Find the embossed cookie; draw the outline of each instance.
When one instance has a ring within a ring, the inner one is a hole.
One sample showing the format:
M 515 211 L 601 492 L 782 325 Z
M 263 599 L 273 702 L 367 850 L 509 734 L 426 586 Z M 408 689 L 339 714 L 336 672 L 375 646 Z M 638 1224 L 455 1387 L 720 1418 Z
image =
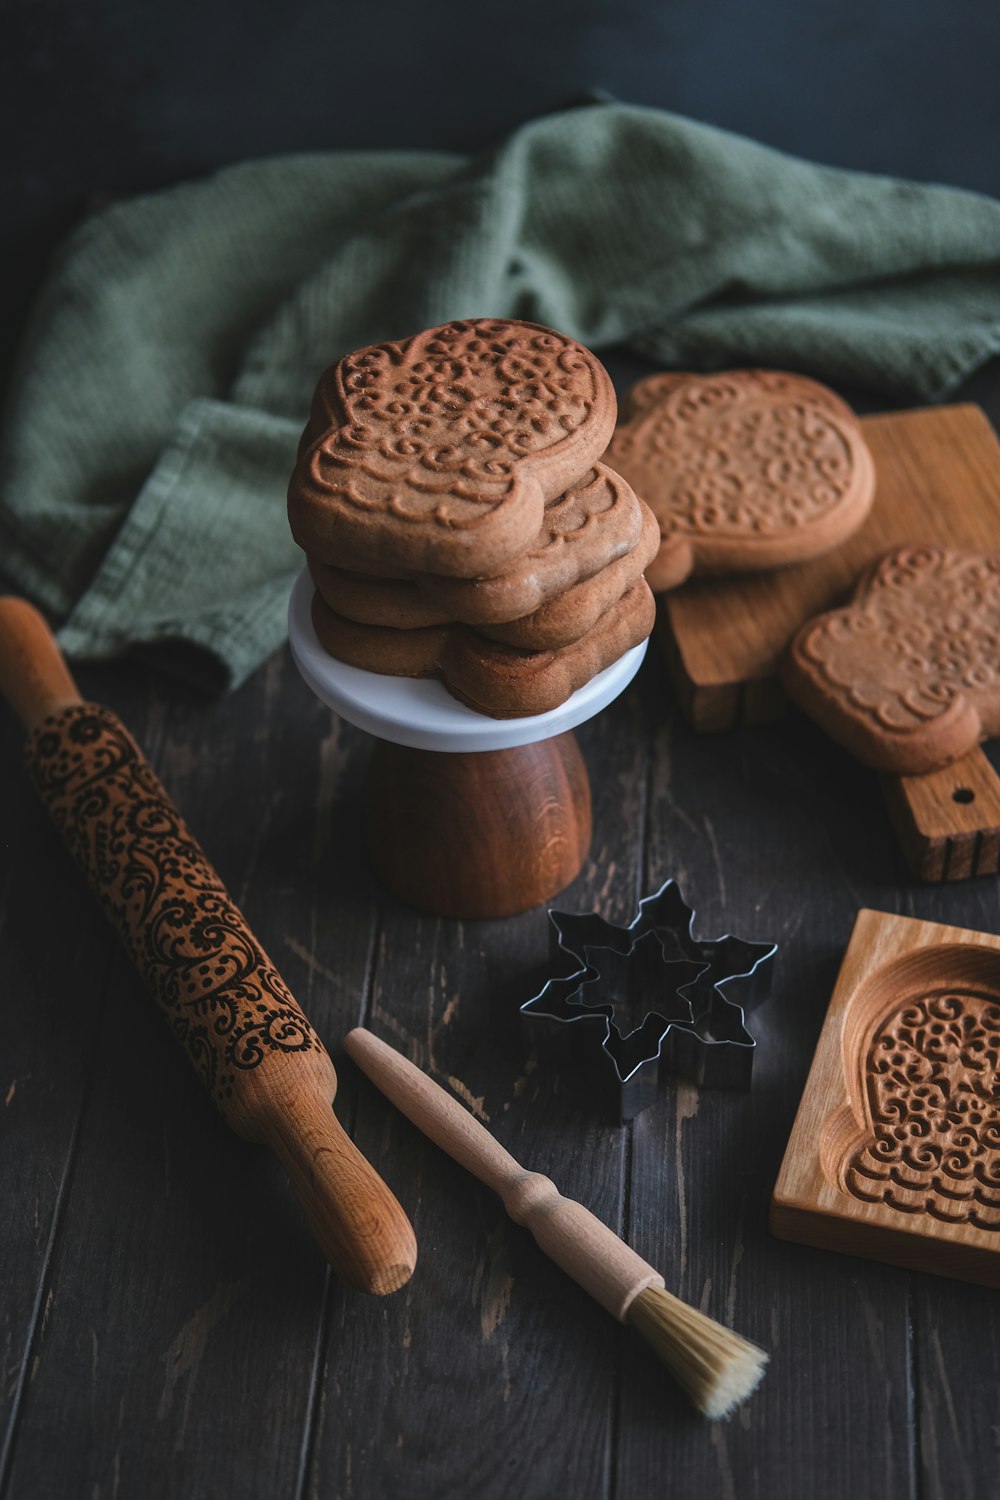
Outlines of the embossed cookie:
M 710 385 L 717 399 L 734 402 L 752 393 L 778 400 L 806 402 L 820 406 L 852 422 L 857 420 L 851 407 L 830 388 L 805 376 L 771 369 L 746 369 L 709 375 L 696 375 L 689 372 L 664 372 L 644 378 L 635 384 L 627 395 L 627 411 L 622 418 L 635 415 L 682 387 L 688 387 L 695 401 L 702 399 L 694 389 L 695 382 Z
M 818 616 L 799 631 L 788 650 L 781 675 L 789 695 L 856 758 L 878 769 L 909 775 L 932 771 L 964 755 L 981 740 L 1000 733 L 1000 553 L 980 553 L 913 545 L 894 548 L 863 574 L 850 606 Z
M 287 513 L 294 538 L 316 561 L 384 576 L 391 568 L 469 578 L 500 574 L 538 535 L 546 502 L 560 495 L 599 459 L 613 430 L 617 402 L 608 375 L 590 352 L 560 333 L 527 322 L 482 319 L 450 323 L 403 340 L 358 350 L 327 370 L 320 380 L 289 488 Z
M 646 577 L 654 591 L 675 587 L 694 574 L 751 571 L 788 565 L 823 553 L 846 539 L 865 520 L 875 492 L 874 468 L 856 419 L 843 401 L 818 383 L 782 372 L 748 370 L 709 376 L 674 374 L 652 376 L 633 387 L 605 459 L 622 473 L 656 514 L 662 533 L 661 548 Z
M 461 624 L 410 630 L 395 630 L 348 621 L 328 608 L 318 594 L 313 599 L 312 618 L 318 639 L 330 654 L 354 666 L 391 675 L 440 678 L 451 694 L 490 717 L 503 718 L 540 714 L 558 706 L 589 680 L 649 635 L 655 615 L 655 604 L 649 588 L 641 577 L 602 615 L 594 627 L 567 648 L 548 651 L 524 651 L 487 640 L 470 627 Z
M 475 579 L 448 578 L 426 574 L 417 578 L 420 589 L 456 619 L 479 626 L 514 620 L 527 616 L 574 585 L 589 578 L 636 547 L 643 533 L 643 510 L 631 487 L 620 475 L 599 463 L 545 505 L 541 526 L 519 557 L 496 577 Z
M 412 629 L 454 622 L 454 617 L 422 593 L 413 579 L 388 579 L 331 567 L 308 558 L 308 568 L 318 593 L 331 610 L 357 623 L 391 627 L 398 629 Z
M 657 553 L 660 541 L 659 527 L 655 517 L 646 505 L 639 503 L 644 521 L 639 541 L 633 549 L 595 574 L 572 586 L 531 613 L 513 621 L 477 626 L 479 633 L 492 640 L 527 650 L 557 648 L 570 644 L 593 627 L 605 612 L 641 577 Z
M 578 639 L 643 572 L 659 547 L 659 529 L 654 516 L 620 477 L 598 464 L 585 481 L 546 506 L 546 519 L 534 547 L 497 579 L 457 580 L 423 575 L 411 581 L 376 579 L 309 561 L 310 572 L 321 596 L 331 609 L 355 622 L 409 629 L 458 621 L 473 624 L 487 638 L 528 650 L 558 648 Z

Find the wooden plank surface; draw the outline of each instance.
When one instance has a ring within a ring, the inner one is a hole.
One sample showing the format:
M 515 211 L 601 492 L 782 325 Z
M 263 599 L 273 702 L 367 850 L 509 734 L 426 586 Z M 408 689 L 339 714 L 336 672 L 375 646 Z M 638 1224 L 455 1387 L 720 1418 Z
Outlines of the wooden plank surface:
M 1000 539 L 1000 443 L 983 410 L 970 404 L 865 417 L 861 423 L 876 466 L 877 486 L 873 508 L 865 524 L 839 548 L 809 562 L 762 574 L 696 580 L 659 597 L 658 637 L 664 650 L 688 720 L 701 729 L 721 729 L 774 717 L 783 702 L 775 664 L 793 634 L 807 620 L 837 603 L 848 593 L 861 569 L 877 555 L 902 542 L 935 542 L 957 547 L 995 550 Z
M 619 1328 L 539 1252 L 493 1198 L 396 1115 L 340 1054 L 338 1111 L 414 1217 L 421 1253 L 413 1282 L 384 1302 L 342 1289 L 328 1276 L 277 1165 L 227 1132 L 122 961 L 20 778 L 16 732 L 4 723 L 3 966 L 8 1033 L 0 1171 L 13 1229 L 0 1237 L 5 1293 L 6 1500 L 75 1496 L 517 1496 L 537 1500 L 557 1492 L 608 1500 L 800 1494 L 826 1500 L 951 1496 L 958 1480 L 988 1494 L 998 1461 L 991 1394 L 1000 1382 L 995 1293 L 772 1239 L 766 1210 L 854 913 L 863 905 L 989 931 L 1000 928 L 996 878 L 936 889 L 909 885 L 874 781 L 802 718 L 706 738 L 683 724 L 655 653 L 628 694 L 579 733 L 595 791 L 594 845 L 582 875 L 559 903 L 628 921 L 638 896 L 673 874 L 697 913 L 696 932 L 777 940 L 773 993 L 749 1017 L 760 1047 L 750 1094 L 714 1094 L 663 1083 L 659 1100 L 629 1128 L 611 1124 L 574 1066 L 522 1035 L 515 1009 L 548 953 L 548 922 L 540 909 L 503 922 L 458 924 L 419 917 L 379 890 L 364 864 L 357 806 L 368 744 L 312 700 L 283 653 L 231 698 L 209 704 L 132 668 L 81 673 L 85 687 L 138 730 L 167 784 L 328 1045 L 362 1018 L 485 1114 L 501 1140 L 616 1227 L 664 1272 L 670 1287 L 771 1349 L 762 1388 L 727 1425 L 700 1420 L 632 1330 Z
M 621 1329 L 546 1259 L 527 1234 L 508 1219 L 498 1199 L 430 1145 L 362 1080 L 358 1143 L 376 1159 L 401 1163 L 392 1184 L 413 1216 L 422 1255 L 422 1275 L 382 1310 L 366 1312 L 366 1324 L 377 1327 L 382 1355 L 344 1384 L 335 1331 L 323 1375 L 310 1481 L 317 1495 L 332 1482 L 340 1493 L 500 1497 L 567 1493 L 594 1500 L 606 1493 L 606 1466 L 613 1423 Z M 620 1227 L 626 1179 L 626 1132 L 607 1124 L 566 1074 L 536 1061 L 527 1050 L 516 1006 L 532 992 L 528 976 L 548 959 L 548 922 L 542 910 L 500 922 L 461 924 L 419 916 L 385 898 L 368 1024 L 463 1099 L 525 1165 L 550 1173 L 562 1191 L 581 1200 L 605 1221 Z M 612 919 L 630 920 L 637 894 L 639 850 L 632 832 L 641 821 L 646 784 L 645 736 L 632 703 L 632 729 L 622 754 L 621 725 L 602 717 L 587 729 L 585 742 L 595 800 L 595 843 L 583 875 L 558 899 L 570 909 L 601 906 Z M 463 1440 L 459 1434 L 509 1434 L 500 1461 L 494 1441 Z M 383 1413 L 378 1427 L 352 1443 L 375 1409 Z M 420 1480 L 412 1489 L 414 1457 L 419 1454 Z
M 699 737 L 677 721 L 666 721 L 656 731 L 649 827 L 647 887 L 674 872 L 694 908 L 696 933 L 778 941 L 772 993 L 747 1015 L 759 1047 L 750 1094 L 700 1093 L 683 1085 L 635 1124 L 631 1193 L 637 1248 L 647 1255 L 652 1237 L 666 1238 L 681 1276 L 678 1292 L 770 1349 L 771 1361 L 760 1393 L 731 1421 L 707 1436 L 653 1386 L 647 1369 L 632 1376 L 630 1402 L 644 1417 L 622 1446 L 623 1494 L 653 1495 L 657 1475 L 670 1477 L 670 1490 L 686 1500 L 703 1495 L 766 1496 L 796 1492 L 806 1484 L 818 1494 L 875 1496 L 908 1494 L 913 1472 L 908 1433 L 907 1291 L 903 1275 L 857 1273 L 849 1262 L 838 1277 L 821 1254 L 779 1244 L 766 1230 L 766 1205 L 802 1084 L 797 1070 L 810 1055 L 858 880 L 891 878 L 890 841 L 863 832 L 877 802 L 861 776 L 822 793 L 825 746 L 809 725 L 793 722 L 720 737 Z M 801 837 L 801 819 L 811 819 L 816 842 L 808 850 Z M 822 1401 L 803 1396 L 803 1380 L 815 1380 Z

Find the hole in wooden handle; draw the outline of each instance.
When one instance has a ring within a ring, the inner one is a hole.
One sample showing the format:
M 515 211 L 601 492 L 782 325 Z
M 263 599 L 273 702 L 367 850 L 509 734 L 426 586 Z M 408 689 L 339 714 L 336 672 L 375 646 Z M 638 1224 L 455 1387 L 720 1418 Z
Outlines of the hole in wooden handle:
M 952 793 L 952 800 L 957 803 L 964 804 L 971 804 L 975 799 L 975 792 L 970 788 L 965 786 L 961 786 L 954 789 Z

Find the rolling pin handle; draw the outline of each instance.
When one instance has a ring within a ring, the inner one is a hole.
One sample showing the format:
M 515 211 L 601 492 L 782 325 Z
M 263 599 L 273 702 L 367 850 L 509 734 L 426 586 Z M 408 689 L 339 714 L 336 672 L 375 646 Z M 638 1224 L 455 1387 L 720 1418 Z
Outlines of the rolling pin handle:
M 300 1096 L 288 1113 L 274 1112 L 261 1124 L 263 1140 L 273 1149 L 285 1169 L 319 1247 L 340 1279 L 358 1290 L 383 1296 L 396 1290 L 411 1278 L 418 1250 L 411 1224 L 395 1197 L 343 1129 L 328 1101 Z
M 81 696 L 50 630 L 41 613 L 26 601 L 15 596 L 1 596 L 0 601 L 0 695 L 8 701 L 29 732 L 53 712 L 81 703 Z

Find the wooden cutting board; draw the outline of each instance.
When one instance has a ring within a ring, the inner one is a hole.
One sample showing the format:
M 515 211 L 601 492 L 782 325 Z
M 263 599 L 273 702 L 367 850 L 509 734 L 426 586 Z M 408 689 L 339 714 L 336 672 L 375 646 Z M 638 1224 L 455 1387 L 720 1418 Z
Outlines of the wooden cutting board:
M 901 542 L 935 542 L 951 546 L 990 550 L 1000 548 L 1000 441 L 982 410 L 972 404 L 863 418 L 862 426 L 876 466 L 877 486 L 873 509 L 865 525 L 840 548 L 813 561 L 766 573 L 694 581 L 659 597 L 656 634 L 686 718 L 698 730 L 716 730 L 767 721 L 781 714 L 786 700 L 776 674 L 778 660 L 791 636 L 809 618 L 840 603 L 865 565 L 889 548 Z M 883 777 L 883 788 L 906 860 L 916 878 L 941 881 L 994 872 L 1000 867 L 1000 781 L 978 749 L 944 770 L 920 777 Z
M 951 546 L 984 549 L 1000 548 L 1000 443 L 983 410 L 970 404 L 864 418 L 861 423 L 877 469 L 875 504 L 866 523 L 837 550 L 809 562 L 764 573 L 694 581 L 659 597 L 658 642 L 664 650 L 685 715 L 696 729 L 724 729 L 777 717 L 785 700 L 776 676 L 776 664 L 790 637 L 807 619 L 839 603 L 867 562 L 900 542 L 935 542 Z
M 1000 1041 L 1000 936 L 861 910 L 845 954 L 772 1198 L 770 1229 L 781 1238 L 1000 1287 L 1000 1095 L 997 1090 L 996 1056 Z

